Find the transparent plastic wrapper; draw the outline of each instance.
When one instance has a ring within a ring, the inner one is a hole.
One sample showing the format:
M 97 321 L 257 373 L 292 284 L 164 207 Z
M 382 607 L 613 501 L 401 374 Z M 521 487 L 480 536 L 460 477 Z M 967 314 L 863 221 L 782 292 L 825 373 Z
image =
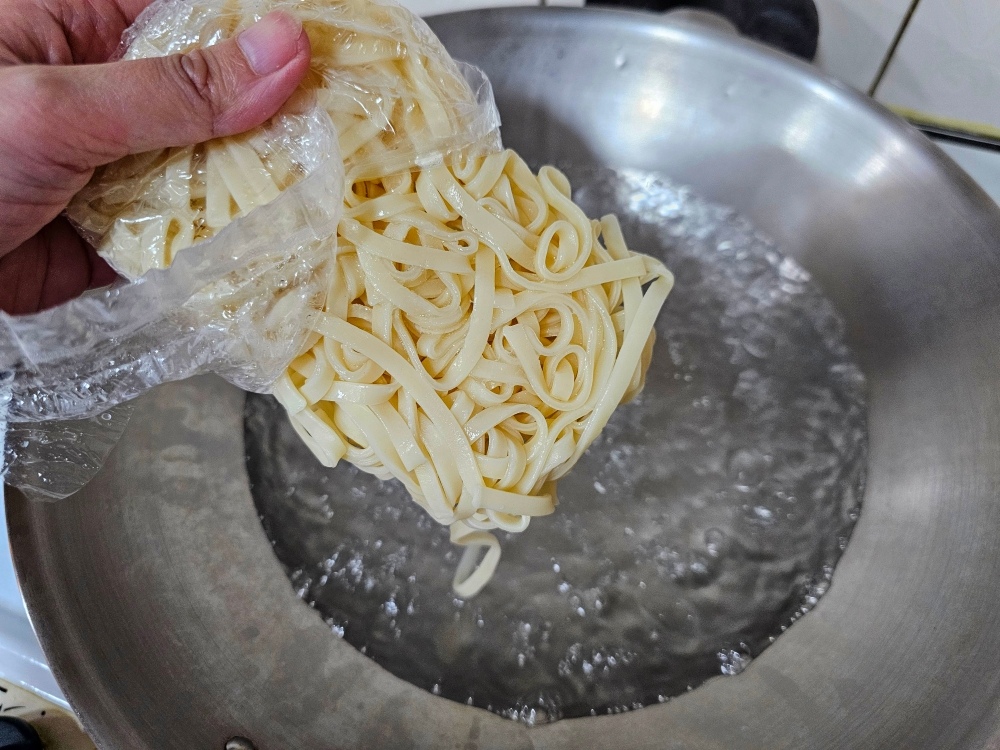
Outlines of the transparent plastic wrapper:
M 123 58 L 132 59 L 184 52 L 196 47 L 213 45 L 240 32 L 267 13 L 279 9 L 299 17 L 311 41 L 312 65 L 295 99 L 302 102 L 314 101 L 328 114 L 337 133 L 348 186 L 415 167 L 431 167 L 464 153 L 499 151 L 499 119 L 488 80 L 477 68 L 454 62 L 424 22 L 396 3 L 365 0 L 247 0 L 243 2 L 166 0 L 152 4 L 125 34 Z M 101 254 L 131 279 L 150 269 L 167 267 L 179 251 L 212 233 L 249 207 L 274 197 L 297 170 L 284 149 L 271 149 L 254 134 L 124 159 L 99 171 L 69 207 L 69 218 L 91 238 Z
M 0 367 L 14 372 L 7 419 L 13 425 L 48 419 L 89 419 L 161 382 L 204 372 L 217 372 L 244 389 L 275 393 L 305 444 L 329 467 L 345 458 L 375 476 L 397 479 L 465 551 L 454 575 L 455 594 L 472 597 L 489 581 L 501 555 L 496 530 L 519 532 L 556 508 L 556 481 L 573 467 L 618 406 L 642 388 L 654 338 L 653 325 L 673 281 L 662 263 L 629 250 L 613 217 L 593 221 L 574 203 L 568 178 L 550 166 L 533 173 L 517 154 L 500 151 L 499 120 L 487 79 L 477 69 L 456 63 L 422 21 L 394 2 L 365 0 L 264 0 L 189 2 L 167 0 L 150 5 L 124 39 L 124 59 L 179 53 L 229 39 L 273 9 L 297 15 L 312 43 L 312 68 L 283 113 L 261 128 L 238 136 L 132 156 L 100 169 L 68 208 L 68 216 L 120 272 L 136 282 L 28 319 L 4 320 L 14 345 Z M 36 430 L 8 442 L 11 455 L 23 448 L 12 476 L 56 497 L 101 463 L 109 432 L 96 437 L 84 422 L 55 442 Z M 84 434 L 99 447 L 80 454 Z M 312 137 L 325 124 L 329 145 Z M 59 462 L 72 448 L 80 460 Z
M 613 218 L 593 222 L 573 203 L 568 179 L 548 166 L 534 174 L 516 154 L 500 151 L 499 121 L 488 82 L 479 70 L 454 62 L 423 22 L 395 3 L 364 0 L 248 0 L 244 2 L 157 3 L 144 13 L 126 39 L 125 58 L 180 52 L 230 37 L 276 8 L 299 16 L 312 45 L 312 66 L 296 99 L 301 107 L 313 101 L 334 126 L 344 168 L 341 216 L 328 259 L 334 268 L 322 311 L 309 321 L 310 334 L 272 388 L 304 442 L 327 467 L 345 459 L 378 477 L 398 479 L 435 520 L 450 527 L 452 542 L 466 548 L 453 580 L 456 594 L 471 597 L 487 583 L 499 561 L 501 545 L 491 530 L 524 531 L 531 518 L 555 511 L 555 482 L 572 468 L 618 405 L 642 388 L 653 342 L 653 322 L 672 284 L 669 272 L 654 260 L 629 251 Z M 71 205 L 69 214 L 113 265 L 132 276 L 186 261 L 188 246 L 231 222 L 253 219 L 246 211 L 280 193 L 296 165 L 251 134 L 236 139 L 130 158 L 102 170 Z
M 47 497 L 64 497 L 79 488 L 95 473 L 123 427 L 125 411 L 115 408 L 157 385 L 203 373 L 216 373 L 242 388 L 265 393 L 299 351 L 309 334 L 310 318 L 322 309 L 330 281 L 336 226 L 342 207 L 343 172 L 332 127 L 324 112 L 315 110 L 303 113 L 281 113 L 253 134 L 259 142 L 296 164 L 301 176 L 273 199 L 246 212 L 175 259 L 168 269 L 153 269 L 140 278 L 89 293 L 56 308 L 29 316 L 0 315 L 0 388 L 0 404 L 7 429 L 3 466 L 7 482 Z
M 393 2 L 295 0 L 233 2 L 165 0 L 151 4 L 124 36 L 120 57 L 128 60 L 183 52 L 227 39 L 275 8 L 298 15 L 313 44 L 313 66 L 299 91 L 279 115 L 250 133 L 196 145 L 130 156 L 100 169 L 67 209 L 68 218 L 130 283 L 91 294 L 54 310 L 20 319 L 0 316 L 0 417 L 8 427 L 1 471 L 10 483 L 45 497 L 66 497 L 94 475 L 125 424 L 128 400 L 160 383 L 206 372 L 218 373 L 243 389 L 264 392 L 315 337 L 310 320 L 325 305 L 337 244 L 336 228 L 346 193 L 362 180 L 499 150 L 499 120 L 488 81 L 478 69 L 454 62 L 423 22 Z

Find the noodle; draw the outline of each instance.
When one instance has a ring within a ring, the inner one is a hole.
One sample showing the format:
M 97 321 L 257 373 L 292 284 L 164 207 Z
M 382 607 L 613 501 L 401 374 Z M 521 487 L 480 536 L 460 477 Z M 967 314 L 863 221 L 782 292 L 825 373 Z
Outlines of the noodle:
M 266 124 L 241 135 L 216 139 L 207 143 L 130 156 L 98 169 L 90 183 L 74 199 L 66 213 L 119 272 L 134 279 L 152 268 L 167 268 L 178 251 L 214 236 L 224 227 L 304 177 L 317 155 L 310 152 L 294 113 L 314 98 L 335 125 L 348 183 L 400 172 L 418 163 L 429 164 L 432 156 L 466 148 L 497 149 L 496 125 L 483 111 L 460 66 L 453 61 L 427 27 L 402 6 L 365 0 L 274 0 L 241 6 L 229 1 L 220 8 L 178 3 L 144 26 L 125 54 L 125 60 L 182 52 L 232 36 L 253 22 L 256 13 L 280 8 L 301 17 L 312 48 L 311 68 L 298 93 L 282 112 Z
M 332 467 L 343 459 L 383 479 L 397 478 L 436 522 L 449 525 L 452 542 L 465 548 L 453 582 L 458 596 L 473 596 L 488 582 L 500 560 L 500 545 L 492 530 L 523 531 L 533 517 L 551 514 L 557 504 L 555 484 L 580 458 L 618 406 L 641 390 L 654 341 L 654 321 L 672 286 L 672 276 L 660 262 L 628 250 L 615 217 L 592 221 L 573 203 L 568 178 L 551 166 L 534 173 L 513 151 L 496 152 L 496 131 L 460 70 L 425 26 L 399 6 L 359 0 L 308 0 L 268 3 L 301 14 L 313 48 L 313 69 L 304 84 L 335 124 L 347 176 L 343 216 L 328 246 L 336 266 L 322 313 L 312 322 L 310 340 L 272 389 L 304 442 L 324 465 Z M 296 152 L 287 114 L 266 126 L 237 137 L 130 157 L 102 169 L 72 203 L 69 216 L 96 239 L 99 251 L 127 276 L 166 266 L 182 251 L 279 194 L 303 175 L 309 154 Z M 220 16 L 188 19 L 212 39 L 228 37 L 251 20 L 229 7 Z M 182 50 L 157 37 L 177 29 L 152 27 L 128 49 L 132 57 Z
M 627 250 L 614 216 L 591 222 L 570 199 L 568 180 L 554 168 L 544 167 L 536 177 L 513 151 L 508 151 L 454 166 L 414 172 L 407 177 L 366 181 L 354 190 L 368 198 L 347 211 L 340 225 L 337 269 L 324 314 L 315 323 L 310 349 L 293 362 L 274 390 L 301 436 L 321 461 L 331 467 L 343 458 L 382 479 L 397 478 L 437 522 L 450 525 L 452 542 L 467 546 L 453 582 L 457 594 L 470 597 L 485 585 L 499 561 L 499 544 L 489 530 L 523 531 L 532 517 L 551 514 L 556 506 L 555 481 L 572 467 L 608 421 L 614 408 L 641 389 L 652 346 L 654 320 L 671 288 L 672 276 L 659 262 Z

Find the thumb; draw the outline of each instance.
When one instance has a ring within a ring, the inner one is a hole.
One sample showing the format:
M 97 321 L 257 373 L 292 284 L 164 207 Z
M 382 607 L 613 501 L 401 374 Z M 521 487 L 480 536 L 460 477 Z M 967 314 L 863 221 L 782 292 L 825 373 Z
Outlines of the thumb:
M 52 162 L 84 171 L 132 153 L 196 143 L 249 130 L 273 115 L 289 97 L 308 70 L 310 51 L 308 39 L 299 21 L 287 13 L 272 12 L 231 40 L 180 55 L 94 65 L 60 66 L 31 66 L 33 80 L 20 105 L 33 108 L 37 124 L 32 141 L 45 149 L 45 155 Z

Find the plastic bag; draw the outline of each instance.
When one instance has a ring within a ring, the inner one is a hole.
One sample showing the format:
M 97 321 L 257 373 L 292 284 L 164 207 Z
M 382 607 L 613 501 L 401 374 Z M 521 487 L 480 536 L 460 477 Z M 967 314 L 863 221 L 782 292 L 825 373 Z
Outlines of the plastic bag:
M 363 178 L 446 162 L 450 157 L 499 149 L 499 120 L 487 79 L 478 69 L 454 63 L 424 23 L 395 3 L 360 0 L 252 0 L 243 3 L 162 1 L 152 3 L 123 37 L 122 58 L 131 59 L 175 53 L 227 39 L 273 9 L 283 9 L 302 18 L 313 45 L 313 67 L 302 88 L 280 115 L 250 133 L 193 147 L 132 156 L 99 170 L 68 209 L 68 217 L 130 282 L 92 293 L 50 311 L 16 318 L 0 314 L 0 435 L 7 434 L 0 471 L 12 485 L 45 497 L 65 497 L 89 481 L 123 429 L 128 410 L 120 406 L 158 384 L 212 371 L 244 389 L 266 393 L 307 341 L 310 319 L 324 305 L 336 246 L 336 225 L 352 185 Z
M 499 151 L 499 119 L 487 78 L 475 67 L 455 63 L 423 21 L 395 3 L 360 0 L 249 0 L 242 2 L 168 0 L 152 4 L 125 35 L 125 60 L 183 52 L 197 46 L 209 46 L 236 34 L 270 11 L 280 9 L 300 17 L 312 44 L 312 64 L 296 100 L 314 99 L 336 129 L 348 187 L 359 180 L 442 163 L 449 156 L 471 149 Z M 176 253 L 242 214 L 245 206 L 258 204 L 278 194 L 289 175 L 301 170 L 302 154 L 295 154 L 296 133 L 274 128 L 262 138 L 256 133 L 195 146 L 130 157 L 100 170 L 69 207 L 68 214 L 116 269 L 130 278 L 169 265 Z
M 308 334 L 309 316 L 322 309 L 327 290 L 343 185 L 342 169 L 329 121 L 319 112 L 304 116 L 310 145 L 327 158 L 313 164 L 313 171 L 273 200 L 222 229 L 216 236 L 179 255 L 169 268 L 152 270 L 137 280 L 90 293 L 56 308 L 29 316 L 12 317 L 0 313 L 0 372 L 8 372 L 5 416 L 8 434 L 3 464 L 9 483 L 53 497 L 66 497 L 89 480 L 114 442 L 124 424 L 121 415 L 107 412 L 157 385 L 212 371 L 244 389 L 265 392 L 298 352 Z

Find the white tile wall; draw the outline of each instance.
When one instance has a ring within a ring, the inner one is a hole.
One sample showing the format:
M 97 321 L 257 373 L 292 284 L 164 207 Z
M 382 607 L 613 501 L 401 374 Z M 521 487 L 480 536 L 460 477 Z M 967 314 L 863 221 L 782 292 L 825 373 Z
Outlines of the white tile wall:
M 868 92 L 904 18 L 914 0 L 816 0 L 820 21 L 820 35 L 816 63 L 821 69 L 862 91 Z
M 1000 128 L 1000 2 L 996 0 L 920 0 L 875 96 L 881 101 L 936 116 Z

